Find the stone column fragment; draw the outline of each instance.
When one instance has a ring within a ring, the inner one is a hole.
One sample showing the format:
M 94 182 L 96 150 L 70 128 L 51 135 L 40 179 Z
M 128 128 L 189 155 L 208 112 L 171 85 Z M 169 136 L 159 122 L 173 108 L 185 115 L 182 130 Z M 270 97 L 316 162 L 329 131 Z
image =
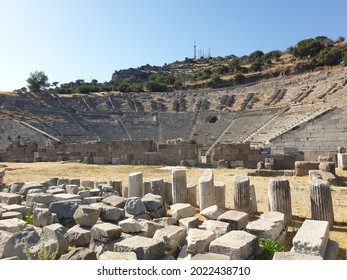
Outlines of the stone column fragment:
M 215 197 L 216 204 L 219 208 L 224 209 L 225 209 L 225 197 L 226 187 L 225 183 L 220 181 L 217 181 L 214 183 Z
M 214 177 L 213 170 L 211 169 L 206 169 L 203 174 L 198 180 L 199 192 L 199 202 L 200 210 L 204 209 L 208 207 L 216 204 L 215 198 L 214 181 Z
M 313 220 L 317 220 L 328 221 L 330 230 L 333 226 L 334 222 L 334 216 L 332 199 L 331 190 L 329 182 L 322 180 L 315 180 L 310 183 L 310 190 L 311 212 L 311 216 Z
M 164 181 L 163 190 L 163 202 L 168 205 L 172 205 L 173 198 L 172 193 L 172 182 L 166 181 Z
M 143 176 L 142 172 L 134 172 L 129 174 L 128 196 L 129 197 L 140 197 L 141 199 L 143 192 Z
M 291 199 L 291 195 L 289 181 L 285 179 L 277 178 L 270 180 L 268 187 L 268 193 L 269 211 L 277 211 L 283 213 L 285 216 L 284 223 L 287 225 L 291 222 L 292 218 Z
M 197 206 L 197 185 L 193 183 L 189 183 L 188 182 L 187 187 L 188 203 L 195 207 Z
M 187 188 L 186 172 L 187 171 L 178 169 L 179 170 L 173 170 L 172 173 L 172 188 L 173 204 L 178 203 L 188 203 Z
M 250 181 L 248 177 L 246 175 L 242 174 L 236 174 L 234 178 L 234 206 L 235 210 L 245 212 L 249 214 L 251 213 L 250 193 Z

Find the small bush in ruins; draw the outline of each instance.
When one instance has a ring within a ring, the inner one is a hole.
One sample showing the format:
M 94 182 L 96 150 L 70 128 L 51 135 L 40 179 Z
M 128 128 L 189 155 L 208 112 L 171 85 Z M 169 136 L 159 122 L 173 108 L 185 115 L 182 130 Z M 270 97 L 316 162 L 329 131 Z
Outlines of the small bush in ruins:
M 275 253 L 276 252 L 283 252 L 284 250 L 284 246 L 277 241 L 269 239 L 265 240 L 259 240 L 259 245 L 263 248 L 263 252 L 257 256 L 256 255 L 256 260 L 272 260 Z

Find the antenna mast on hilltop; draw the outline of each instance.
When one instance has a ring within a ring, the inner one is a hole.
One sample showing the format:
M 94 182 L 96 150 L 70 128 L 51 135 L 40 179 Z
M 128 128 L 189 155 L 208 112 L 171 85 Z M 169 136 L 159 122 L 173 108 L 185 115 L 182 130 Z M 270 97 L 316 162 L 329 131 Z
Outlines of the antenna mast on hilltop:
M 196 58 L 196 43 L 194 40 L 194 61 Z

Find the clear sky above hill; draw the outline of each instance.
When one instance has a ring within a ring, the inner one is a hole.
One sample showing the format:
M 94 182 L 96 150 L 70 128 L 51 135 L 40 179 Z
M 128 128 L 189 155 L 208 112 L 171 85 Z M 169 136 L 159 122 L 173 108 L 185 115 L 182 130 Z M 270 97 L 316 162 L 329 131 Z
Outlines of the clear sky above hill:
M 21 0 L 0 0 L 0 91 L 11 90 L 25 86 L 30 73 L 36 70 L 45 72 L 49 78 L 49 82 L 57 81 L 63 83 L 83 79 L 88 82 L 96 78 L 99 82 L 110 81 L 113 71 L 148 64 L 158 66 L 193 56 L 194 40 L 197 45 L 197 52 L 202 51 L 207 54 L 210 47 L 212 56 L 224 56 L 232 54 L 240 56 L 249 54 L 256 50 L 261 50 L 265 53 L 277 49 L 284 51 L 303 39 L 319 36 L 326 36 L 334 40 L 340 36 L 347 37 L 347 0 L 292 0 L 288 1 L 274 0 L 145 0 Z

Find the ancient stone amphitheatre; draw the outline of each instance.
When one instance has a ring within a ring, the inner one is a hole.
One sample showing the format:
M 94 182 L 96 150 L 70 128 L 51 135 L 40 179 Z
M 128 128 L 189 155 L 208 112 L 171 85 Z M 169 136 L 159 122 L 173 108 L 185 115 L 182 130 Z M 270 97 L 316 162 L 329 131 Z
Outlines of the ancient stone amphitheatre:
M 347 67 L 340 67 L 293 74 L 283 73 L 275 77 L 237 86 L 223 88 L 159 93 L 106 93 L 62 95 L 54 93 L 9 92 L 0 94 L 1 116 L 0 159 L 3 163 L 2 182 L 0 196 L 0 259 L 36 259 L 45 251 L 49 257 L 59 259 L 254 259 L 261 255 L 259 240 L 272 239 L 284 244 L 286 252 L 276 253 L 273 259 L 346 259 L 347 221 L 347 153 Z M 232 97 L 233 105 L 220 107 L 223 96 Z M 209 103 L 208 109 L 197 109 L 196 104 L 204 100 Z M 174 103 L 179 104 L 178 112 L 172 110 Z

